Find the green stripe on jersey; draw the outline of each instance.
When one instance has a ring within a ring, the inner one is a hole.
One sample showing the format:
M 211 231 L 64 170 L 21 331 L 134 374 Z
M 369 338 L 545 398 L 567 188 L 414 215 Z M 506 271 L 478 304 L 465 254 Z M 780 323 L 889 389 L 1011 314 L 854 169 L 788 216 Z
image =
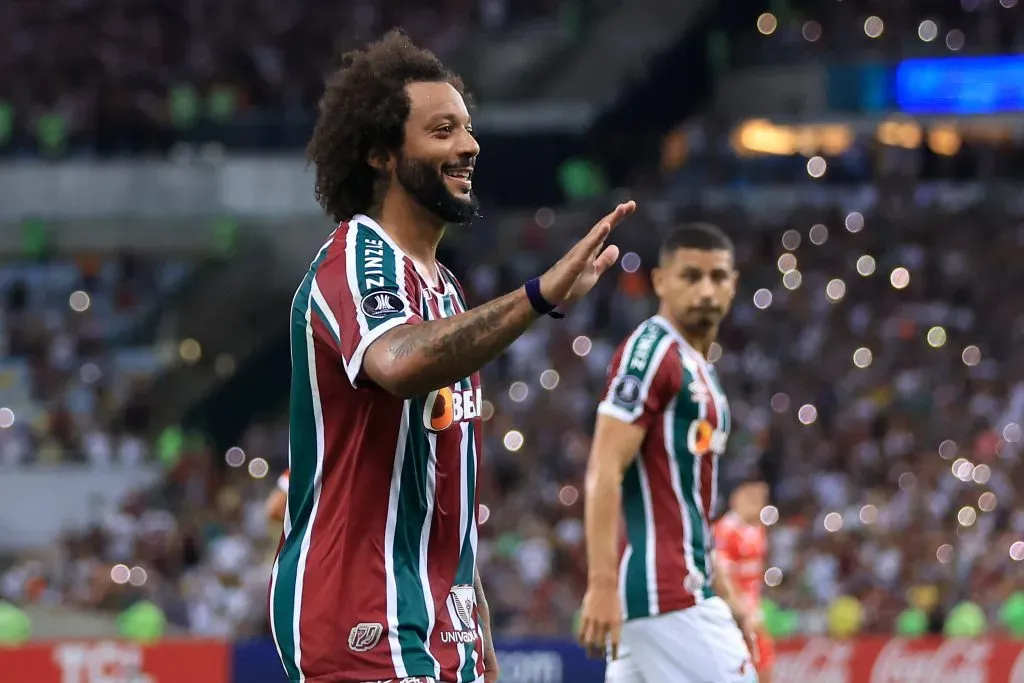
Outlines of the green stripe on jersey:
M 465 488 L 467 499 L 467 525 L 460 552 L 460 557 L 454 581 L 455 585 L 474 585 L 475 556 L 472 541 L 472 535 L 476 514 L 475 504 L 476 492 L 476 461 L 475 424 L 470 420 L 466 425 L 466 481 L 462 484 Z M 465 302 L 459 294 L 458 286 L 442 267 L 442 277 L 450 283 L 454 295 L 441 296 L 441 308 L 445 318 L 458 314 L 452 298 L 456 297 L 462 311 L 468 310 Z M 476 669 L 473 658 L 476 646 L 472 641 L 462 645 L 464 660 L 464 664 L 459 673 L 459 680 L 464 683 L 471 683 L 476 680 Z M 468 390 L 472 388 L 471 378 L 465 378 L 460 383 L 461 390 Z
M 290 327 L 290 344 L 292 372 L 289 419 L 289 456 L 290 475 L 288 491 L 288 512 L 291 530 L 285 539 L 277 560 L 277 575 L 272 598 L 275 638 L 280 649 L 286 671 L 290 679 L 298 681 L 300 674 L 295 658 L 296 652 L 294 624 L 301 606 L 295 603 L 302 541 L 308 529 L 314 501 L 314 480 L 317 463 L 317 431 L 309 366 L 309 350 L 307 344 L 307 324 L 313 279 L 328 250 L 326 245 L 315 259 L 297 291 L 292 305 Z
M 667 329 L 652 321 L 648 321 L 634 333 L 633 337 L 624 349 L 622 358 L 609 392 L 608 399 L 612 405 L 622 410 L 635 415 L 643 410 L 643 397 L 657 369 L 653 361 L 659 355 L 656 351 L 661 343 L 671 343 Z
M 406 670 L 421 675 L 434 675 L 434 660 L 427 651 L 429 619 L 425 601 L 433 597 L 425 594 L 420 578 L 419 554 L 422 534 L 427 511 L 426 490 L 427 467 L 430 456 L 430 446 L 426 432 L 414 424 L 415 417 L 424 414 L 425 398 L 409 399 L 410 428 L 408 432 L 405 461 L 402 468 L 393 551 L 393 561 L 396 589 L 399 645 Z
M 356 278 L 360 296 L 360 308 L 362 308 L 362 300 L 373 292 L 388 291 L 396 293 L 405 301 L 407 296 L 403 286 L 404 280 L 404 257 L 398 253 L 374 229 L 359 223 L 354 223 L 350 228 L 356 230 L 355 247 Z M 389 312 L 385 309 L 373 315 L 366 315 L 364 310 L 360 311 L 366 322 L 369 331 L 393 319 L 405 316 L 408 313 L 403 305 Z
M 638 461 L 634 461 L 625 472 L 622 485 L 622 494 L 627 536 L 630 542 L 630 556 L 625 570 L 625 590 L 624 603 L 626 619 L 649 615 L 650 611 L 647 581 L 647 533 L 649 524 L 653 524 L 653 520 L 647 519 L 644 503 L 644 495 Z
M 475 431 L 475 423 L 471 421 L 467 423 L 466 438 L 468 442 L 466 446 L 466 480 L 465 484 L 467 496 L 467 526 L 460 554 L 460 558 L 455 580 L 456 585 L 474 585 L 475 556 L 472 544 L 472 532 L 476 514 L 475 505 L 476 492 Z M 464 651 L 465 663 L 460 672 L 460 682 L 469 683 L 477 679 L 473 657 L 475 650 L 475 643 L 469 642 L 463 645 Z
M 709 557 L 706 550 L 708 541 L 705 530 L 703 509 L 697 503 L 700 483 L 699 468 L 701 464 L 701 458 L 690 451 L 688 436 L 691 425 L 695 420 L 701 419 L 701 405 L 694 401 L 690 387 L 698 379 L 693 372 L 684 366 L 682 384 L 677 398 L 672 428 L 675 453 L 673 455 L 676 461 L 680 479 L 680 486 L 687 519 L 683 520 L 689 526 L 691 537 L 690 547 L 685 550 L 692 554 L 694 566 L 703 575 L 705 582 L 704 588 L 710 576 L 709 567 Z

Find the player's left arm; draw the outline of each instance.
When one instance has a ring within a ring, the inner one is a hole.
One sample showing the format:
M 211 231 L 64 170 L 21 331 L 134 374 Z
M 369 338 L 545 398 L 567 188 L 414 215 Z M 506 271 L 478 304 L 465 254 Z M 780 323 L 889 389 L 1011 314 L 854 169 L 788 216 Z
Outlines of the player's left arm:
M 716 552 L 713 557 L 712 587 L 716 594 L 724 600 L 728 606 L 742 632 L 755 664 L 759 663 L 759 656 L 756 632 L 753 616 L 742 603 L 726 571 L 722 566 L 721 562 Z
M 498 665 L 493 640 L 489 608 L 478 569 L 474 573 L 474 584 L 477 609 L 483 637 L 484 662 L 485 666 L 485 683 L 491 683 L 498 679 Z

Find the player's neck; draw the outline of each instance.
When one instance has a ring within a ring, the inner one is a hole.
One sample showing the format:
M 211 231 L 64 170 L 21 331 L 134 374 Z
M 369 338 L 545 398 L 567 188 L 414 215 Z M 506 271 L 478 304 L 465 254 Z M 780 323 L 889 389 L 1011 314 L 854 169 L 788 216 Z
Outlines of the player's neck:
M 404 192 L 388 192 L 380 206 L 375 208 L 376 215 L 371 215 L 395 242 L 411 259 L 429 268 L 433 268 L 436 260 L 437 247 L 444 233 L 445 222 Z
M 659 308 L 658 313 L 661 317 L 668 321 L 690 346 L 705 358 L 707 358 L 711 345 L 716 339 L 718 330 L 716 328 L 706 333 L 698 334 L 688 331 L 673 318 L 666 310 Z

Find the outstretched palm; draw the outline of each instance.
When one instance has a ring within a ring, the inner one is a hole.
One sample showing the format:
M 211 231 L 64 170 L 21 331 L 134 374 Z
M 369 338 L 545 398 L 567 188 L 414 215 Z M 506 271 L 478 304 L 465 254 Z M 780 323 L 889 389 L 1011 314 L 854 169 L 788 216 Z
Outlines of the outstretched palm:
M 550 270 L 541 278 L 542 292 L 547 300 L 563 305 L 570 305 L 592 289 L 601 275 L 617 261 L 619 254 L 619 248 L 613 245 L 605 246 L 604 242 L 613 228 L 636 210 L 636 202 L 631 201 L 618 205 L 615 210 L 596 223 L 584 238 L 579 242 Z

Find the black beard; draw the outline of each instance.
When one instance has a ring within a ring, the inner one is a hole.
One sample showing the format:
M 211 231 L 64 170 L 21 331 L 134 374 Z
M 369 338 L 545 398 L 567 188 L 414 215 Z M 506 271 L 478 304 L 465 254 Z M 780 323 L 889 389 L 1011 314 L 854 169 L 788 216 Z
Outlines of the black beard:
M 407 192 L 421 205 L 447 223 L 466 223 L 472 218 L 477 216 L 478 202 L 475 196 L 471 193 L 467 201 L 453 195 L 446 186 L 444 176 L 430 165 L 407 158 L 403 156 L 400 160 L 396 175 L 398 181 Z

